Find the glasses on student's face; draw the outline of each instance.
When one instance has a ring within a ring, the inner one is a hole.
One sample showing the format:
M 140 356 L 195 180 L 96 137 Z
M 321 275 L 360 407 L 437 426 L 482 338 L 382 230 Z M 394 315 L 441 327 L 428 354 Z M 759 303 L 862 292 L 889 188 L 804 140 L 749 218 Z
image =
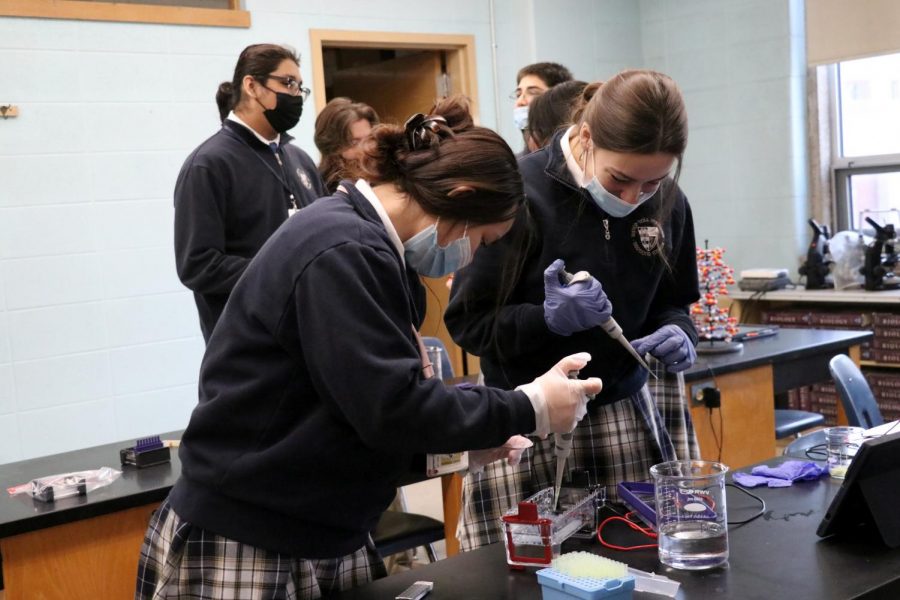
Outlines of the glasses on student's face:
M 523 90 L 518 88 L 509 95 L 509 99 L 514 100 L 519 100 L 524 95 L 529 101 L 538 96 L 542 95 L 546 90 L 536 86 L 529 86 Z
M 302 87 L 302 83 L 289 76 L 283 76 L 273 75 L 269 74 L 267 78 L 276 80 L 286 87 L 291 95 L 296 96 L 301 96 L 305 102 L 312 91 L 308 88 Z

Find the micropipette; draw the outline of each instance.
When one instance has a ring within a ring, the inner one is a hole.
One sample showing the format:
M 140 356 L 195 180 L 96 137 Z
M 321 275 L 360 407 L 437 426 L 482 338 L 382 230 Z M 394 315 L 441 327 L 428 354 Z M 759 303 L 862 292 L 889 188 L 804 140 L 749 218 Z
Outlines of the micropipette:
M 566 433 L 554 433 L 554 453 L 556 457 L 556 470 L 553 505 L 553 509 L 556 510 L 558 506 L 562 482 L 563 475 L 568 457 L 571 453 L 573 432 Z M 577 378 L 577 374 L 570 372 L 570 378 Z
M 656 379 L 658 379 L 657 375 L 652 371 L 646 362 L 631 345 L 628 340 L 624 337 L 622 328 L 611 315 L 607 320 L 599 325 L 610 337 L 618 342 L 631 354 L 639 364 L 643 367 Z M 592 277 L 587 271 L 581 271 L 573 275 L 562 269 L 560 273 L 563 282 L 567 285 L 580 281 L 584 281 Z

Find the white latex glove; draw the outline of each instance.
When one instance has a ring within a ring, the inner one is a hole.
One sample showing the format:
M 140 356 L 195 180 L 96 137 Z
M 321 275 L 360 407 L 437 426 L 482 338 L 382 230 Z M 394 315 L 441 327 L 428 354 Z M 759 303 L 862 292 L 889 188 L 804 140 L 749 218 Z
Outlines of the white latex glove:
M 498 460 L 506 459 L 507 463 L 511 466 L 516 466 L 520 463 L 522 456 L 527 449 L 533 446 L 533 442 L 524 436 L 514 435 L 501 446 L 496 448 L 469 451 L 469 471 L 473 473 L 479 472 L 487 465 Z
M 533 381 L 518 388 L 529 396 L 536 415 L 536 429 L 534 434 L 544 438 L 550 433 L 567 433 L 573 431 L 578 422 L 585 416 L 588 397 L 596 395 L 602 388 L 602 381 L 595 377 L 582 380 L 568 378 L 568 372 L 579 371 L 592 359 L 588 353 L 578 353 L 564 358 L 546 373 Z

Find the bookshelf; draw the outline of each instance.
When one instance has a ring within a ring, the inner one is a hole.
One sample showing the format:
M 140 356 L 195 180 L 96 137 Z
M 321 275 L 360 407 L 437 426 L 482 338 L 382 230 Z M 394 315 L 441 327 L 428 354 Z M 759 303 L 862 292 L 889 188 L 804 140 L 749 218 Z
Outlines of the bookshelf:
M 862 344 L 860 365 L 876 397 L 885 420 L 900 419 L 900 290 L 870 292 L 861 290 L 807 290 L 800 288 L 759 293 L 740 291 L 730 293 L 731 313 L 740 323 L 777 325 L 784 328 L 798 328 L 868 330 L 874 333 L 873 341 Z M 836 416 L 837 394 L 832 383 L 824 383 L 792 390 L 780 403 L 785 407 L 816 411 L 825 414 L 827 422 L 833 423 Z

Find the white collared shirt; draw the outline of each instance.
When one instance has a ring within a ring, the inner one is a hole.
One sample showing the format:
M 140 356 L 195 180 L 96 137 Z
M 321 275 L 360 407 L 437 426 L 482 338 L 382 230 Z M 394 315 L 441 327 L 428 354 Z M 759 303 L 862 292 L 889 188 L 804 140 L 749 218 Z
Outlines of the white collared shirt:
M 229 120 L 237 123 L 248 129 L 255 137 L 267 146 L 273 143 L 279 146 L 280 138 L 280 133 L 277 133 L 275 138 L 272 140 L 267 140 L 241 119 L 232 110 L 226 118 Z
M 583 186 L 584 182 L 584 172 L 572 154 L 569 138 L 576 126 L 573 126 L 568 129 L 560 139 L 561 148 L 566 161 L 567 166 L 576 184 Z
M 364 179 L 358 179 L 355 183 L 356 188 L 371 204 L 381 219 L 384 225 L 390 239 L 397 249 L 403 265 L 405 268 L 404 248 L 403 244 L 393 224 L 383 206 L 371 187 Z

